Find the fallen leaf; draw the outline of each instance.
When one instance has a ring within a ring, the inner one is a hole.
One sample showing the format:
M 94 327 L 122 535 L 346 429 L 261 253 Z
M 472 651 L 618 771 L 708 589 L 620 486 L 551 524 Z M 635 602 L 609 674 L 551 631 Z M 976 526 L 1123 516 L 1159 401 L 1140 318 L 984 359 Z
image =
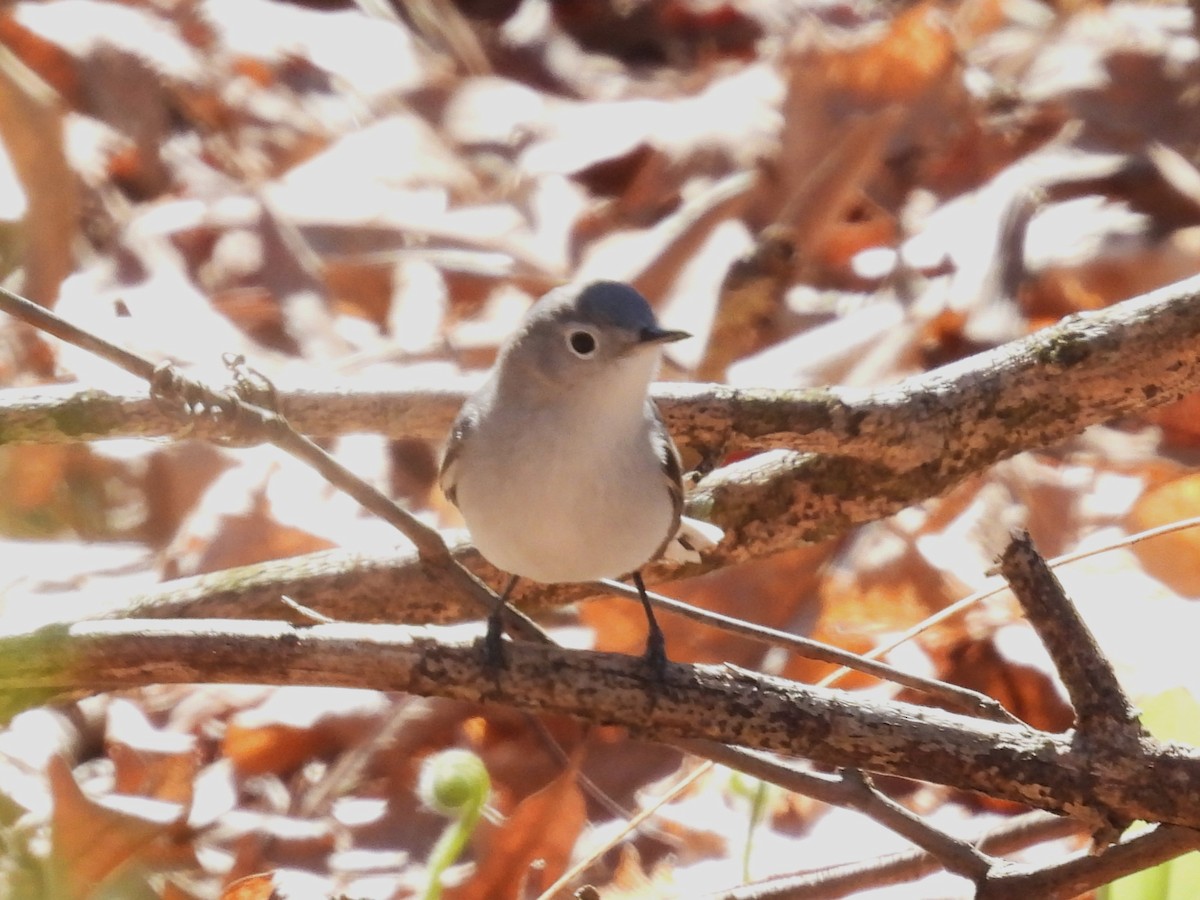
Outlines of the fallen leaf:
M 69 900 L 91 898 L 96 888 L 124 874 L 171 864 L 196 865 L 184 822 L 185 809 L 179 804 L 132 797 L 113 796 L 95 800 L 82 791 L 66 763 L 59 757 L 51 757 L 47 770 L 54 806 L 51 824 L 52 853 L 50 875 L 54 888 L 53 896 Z
M 259 873 L 240 878 L 226 886 L 221 895 L 221 900 L 277 900 L 281 897 L 276 890 L 275 877 L 270 873 Z

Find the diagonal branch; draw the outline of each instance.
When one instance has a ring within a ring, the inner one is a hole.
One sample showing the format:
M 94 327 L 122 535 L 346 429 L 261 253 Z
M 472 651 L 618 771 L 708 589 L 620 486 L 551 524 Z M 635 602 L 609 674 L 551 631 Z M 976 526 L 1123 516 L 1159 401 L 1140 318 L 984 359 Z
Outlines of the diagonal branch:
M 1075 726 L 1079 739 L 1105 744 L 1116 753 L 1127 745 L 1134 745 L 1148 735 L 1141 725 L 1138 712 L 1120 684 L 1114 670 L 1056 576 L 1035 548 L 1028 534 L 1015 534 L 1000 559 L 1000 569 L 1049 653 L 1068 693 L 1076 716 Z
M 971 475 L 1024 450 L 1054 445 L 1093 425 L 1172 401 L 1200 388 L 1200 280 L 1199 276 L 1092 314 L 1077 316 L 996 349 L 876 391 L 829 388 L 806 390 L 735 389 L 712 385 L 660 385 L 656 394 L 676 440 L 698 459 L 720 461 L 727 453 L 774 447 L 790 449 L 722 468 L 702 479 L 689 501 L 688 513 L 725 527 L 727 539 L 701 563 L 679 568 L 661 562 L 648 573 L 656 581 L 695 574 L 836 534 L 944 492 Z M 441 439 L 468 388 L 465 380 L 441 390 L 413 386 L 392 390 L 372 388 L 281 392 L 280 409 L 299 431 L 319 435 L 357 431 Z M 50 391 L 4 391 L 0 417 L 0 442 L 82 440 L 107 437 L 186 433 L 184 427 L 142 398 Z
M 446 594 L 474 607 L 477 613 L 490 610 L 498 600 L 481 581 L 454 559 L 440 534 L 402 508 L 380 490 L 357 477 L 315 443 L 292 428 L 279 413 L 252 402 L 234 391 L 219 391 L 179 373 L 173 366 L 156 364 L 70 322 L 0 286 L 0 309 L 49 333 L 84 348 L 128 372 L 148 382 L 152 399 L 177 420 L 190 423 L 205 419 L 199 412 L 212 413 L 208 418 L 220 422 L 227 433 L 240 437 L 250 434 L 260 442 L 270 442 L 312 467 L 323 477 L 402 533 L 414 546 L 418 561 L 428 573 L 440 579 Z M 257 385 L 252 370 L 243 370 L 240 360 L 227 361 L 245 394 L 257 390 L 272 404 L 276 399 L 272 387 Z M 547 640 L 540 628 L 516 609 L 504 607 L 504 622 L 532 640 Z
M 0 307 L 55 335 L 82 347 L 149 382 L 151 395 L 157 404 L 185 423 L 214 422 L 234 439 L 267 440 L 302 461 L 407 537 L 416 550 L 416 561 L 432 578 L 444 580 L 447 595 L 471 602 L 480 613 L 497 601 L 480 581 L 456 560 L 439 533 L 401 508 L 378 489 L 354 475 L 310 439 L 297 432 L 274 409 L 278 399 L 273 386 L 238 357 L 225 360 L 237 383 L 235 391 L 219 391 L 184 376 L 171 365 L 157 365 L 77 326 L 0 287 Z M 758 639 L 792 644 L 798 652 L 830 658 L 852 668 L 862 668 L 919 690 L 929 691 L 954 703 L 996 718 L 1014 720 L 998 703 L 966 689 L 908 674 L 840 650 L 801 638 L 740 622 L 741 630 L 755 633 Z M 295 613 L 329 621 L 332 617 L 279 588 L 269 597 L 272 605 L 285 604 Z M 501 611 L 508 625 L 530 639 L 548 641 L 545 635 L 522 613 L 506 604 Z M 657 602 L 689 611 L 694 617 L 723 618 L 655 594 Z M 515 579 L 504 588 L 504 596 L 509 596 Z M 625 586 L 613 582 L 619 593 Z M 262 617 L 273 618 L 273 610 Z M 142 605 L 136 597 L 132 605 Z
M 1098 855 L 1084 854 L 1074 856 L 1060 862 L 1038 867 L 1011 864 L 993 873 L 980 885 L 976 897 L 980 900 L 1023 900 L 1034 897 L 1050 900 L 1069 900 L 1110 883 L 1119 877 L 1149 868 L 1193 850 L 1200 849 L 1200 834 L 1195 829 L 1160 825 L 1154 829 L 1127 837 Z

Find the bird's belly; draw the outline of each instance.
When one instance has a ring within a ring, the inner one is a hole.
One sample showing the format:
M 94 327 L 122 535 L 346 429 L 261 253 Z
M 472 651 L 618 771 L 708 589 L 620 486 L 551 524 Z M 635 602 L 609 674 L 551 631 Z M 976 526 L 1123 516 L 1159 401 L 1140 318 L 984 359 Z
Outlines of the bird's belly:
M 460 479 L 457 491 L 458 504 L 477 548 L 490 563 L 509 573 L 546 583 L 587 581 L 626 574 L 648 562 L 667 537 L 673 518 L 672 502 L 655 460 L 648 455 L 635 466 L 598 471 L 593 468 L 571 471 L 569 467 L 548 462 L 519 471 L 488 471 L 486 466 L 478 468 L 471 478 Z M 486 504 L 478 500 L 481 492 L 490 500 Z M 478 479 L 489 479 L 485 487 Z

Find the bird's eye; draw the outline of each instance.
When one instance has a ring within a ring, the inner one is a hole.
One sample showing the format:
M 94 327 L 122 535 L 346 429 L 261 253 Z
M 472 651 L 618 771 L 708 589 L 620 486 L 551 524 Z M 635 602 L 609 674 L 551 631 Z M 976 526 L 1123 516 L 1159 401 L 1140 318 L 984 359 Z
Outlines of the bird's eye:
M 568 336 L 568 344 L 570 348 L 578 357 L 586 359 L 591 357 L 595 352 L 597 344 L 596 339 L 590 332 L 582 330 L 574 330 Z

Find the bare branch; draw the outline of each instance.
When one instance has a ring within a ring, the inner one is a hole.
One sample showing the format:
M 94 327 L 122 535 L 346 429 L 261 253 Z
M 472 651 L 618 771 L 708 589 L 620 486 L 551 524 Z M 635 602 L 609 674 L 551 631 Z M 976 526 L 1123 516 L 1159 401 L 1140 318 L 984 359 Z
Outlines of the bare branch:
M 989 352 L 873 392 L 834 388 L 807 390 L 736 389 L 710 385 L 660 385 L 654 393 L 678 442 L 702 459 L 720 461 L 728 451 L 790 447 L 719 470 L 705 478 L 689 500 L 688 512 L 726 528 L 727 538 L 704 562 L 679 569 L 660 563 L 649 573 L 653 580 L 690 575 L 844 532 L 853 525 L 886 516 L 912 503 L 942 493 L 965 478 L 1023 450 L 1056 444 L 1092 425 L 1169 402 L 1200 388 L 1200 282 L 1199 276 L 1096 313 L 1080 315 Z M 331 389 L 280 393 L 280 409 L 300 432 L 319 435 L 359 430 L 440 440 L 468 389 L 466 381 L 442 390 Z M 0 441 L 46 441 L 182 433 L 180 424 L 137 401 L 84 394 L 8 392 L 9 406 L 0 413 Z
M 678 746 L 771 783 L 829 804 L 857 810 L 909 840 L 938 860 L 945 868 L 978 882 L 984 879 L 995 862 L 970 843 L 939 830 L 880 792 L 856 769 L 844 770 L 840 777 L 803 770 L 756 751 L 741 750 L 713 742 L 692 740 L 676 742 Z
M 1048 651 L 1065 686 L 1076 714 L 1076 729 L 1080 739 L 1107 743 L 1115 753 L 1127 744 L 1135 745 L 1148 735 L 1140 724 L 1138 712 L 1122 688 L 1111 665 L 1055 575 L 1035 548 L 1028 534 L 1016 534 L 1000 558 L 1001 571 Z
M 1061 862 L 1041 867 L 1011 865 L 1005 870 L 994 873 L 979 886 L 976 900 L 1023 900 L 1032 896 L 1049 900 L 1068 900 L 1109 883 L 1122 876 L 1145 869 L 1169 860 L 1191 850 L 1200 849 L 1200 833 L 1190 828 L 1159 826 L 1154 829 L 1129 837 L 1098 855 L 1081 854 Z
M 498 601 L 482 582 L 455 560 L 439 533 L 402 508 L 379 489 L 359 478 L 308 438 L 298 433 L 274 409 L 267 409 L 233 391 L 220 391 L 186 377 L 170 365 L 155 365 L 144 358 L 68 322 L 52 312 L 0 286 L 0 309 L 63 339 L 84 348 L 149 383 L 152 399 L 178 421 L 195 422 L 208 418 L 219 423 L 225 433 L 273 444 L 315 469 L 324 478 L 402 533 L 413 544 L 422 567 L 440 577 L 447 594 L 475 607 L 476 614 L 490 610 Z M 540 628 L 517 609 L 504 607 L 504 623 L 531 640 L 547 640 Z M 230 366 L 241 379 L 239 388 L 258 389 L 236 360 Z M 267 385 L 270 403 L 276 400 L 272 386 Z M 299 607 L 308 605 L 296 599 Z
M 775 878 L 708 896 L 704 900 L 819 900 L 834 896 L 847 896 L 852 892 L 883 887 L 911 881 L 938 871 L 942 866 L 937 858 L 923 851 L 909 851 L 863 861 L 832 866 L 801 874 Z M 1009 853 L 1040 842 L 1077 834 L 1083 831 L 1083 826 L 1072 819 L 1040 813 L 1026 813 L 990 830 L 975 843 L 983 851 L 995 854 Z
M 626 726 L 646 737 L 668 741 L 695 738 L 806 757 L 818 763 L 945 784 L 1043 809 L 1076 814 L 1099 808 L 1119 817 L 1200 827 L 1200 809 L 1193 801 L 1200 789 L 1200 750 L 1146 740 L 1118 755 L 1026 727 L 985 721 L 904 703 L 866 700 L 835 690 L 810 687 L 722 667 L 669 665 L 660 682 L 636 658 L 515 642 L 507 646 L 508 668 L 489 668 L 479 645 L 450 645 L 396 626 L 317 626 L 306 629 L 265 622 L 183 622 L 175 620 L 87 622 L 0 641 L 0 688 L 18 700 L 72 692 L 91 692 L 159 683 L 217 682 L 354 686 L 479 702 L 497 702 L 532 711 L 570 715 L 588 721 Z

